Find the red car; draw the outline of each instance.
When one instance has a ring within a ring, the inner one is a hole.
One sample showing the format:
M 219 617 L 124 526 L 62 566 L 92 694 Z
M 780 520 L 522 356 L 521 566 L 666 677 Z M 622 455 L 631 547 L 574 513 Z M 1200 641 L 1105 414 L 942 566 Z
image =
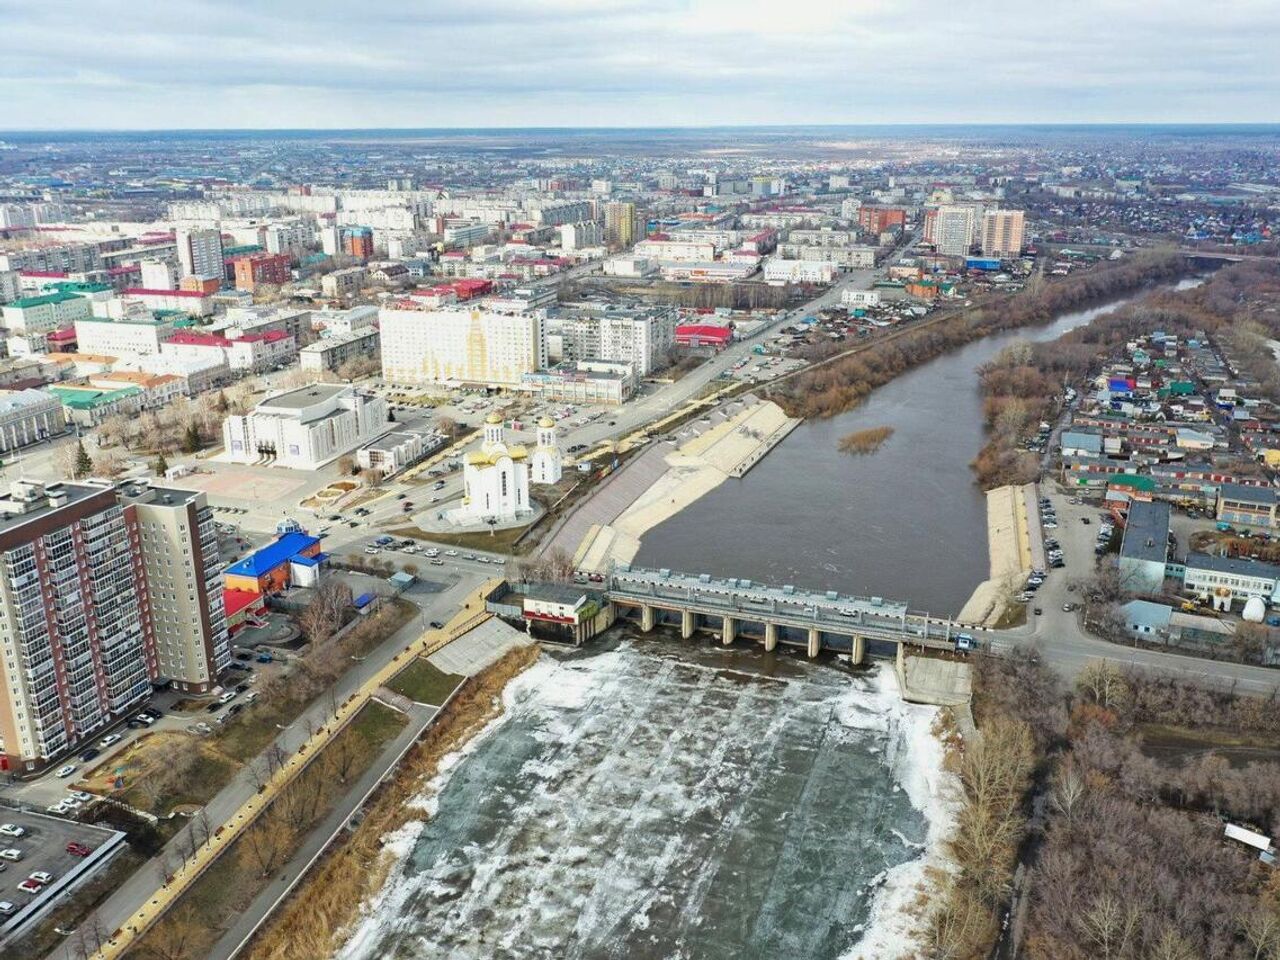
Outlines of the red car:
M 91 848 L 84 844 L 76 841 L 71 841 L 66 846 L 66 852 L 75 856 L 82 857 L 86 857 L 92 852 Z

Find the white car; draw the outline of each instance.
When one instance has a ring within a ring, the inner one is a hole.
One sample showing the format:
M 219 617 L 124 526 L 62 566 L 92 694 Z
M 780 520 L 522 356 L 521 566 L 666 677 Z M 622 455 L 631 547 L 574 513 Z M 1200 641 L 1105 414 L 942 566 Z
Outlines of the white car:
M 103 748 L 109 747 L 123 739 L 122 735 L 116 734 L 111 734 L 99 740 L 99 746 Z
M 22 851 L 16 848 L 9 848 L 0 851 L 0 859 L 15 862 L 20 861 L 23 857 Z
M 41 884 L 46 885 L 53 882 L 55 876 L 45 871 L 36 871 L 29 875 L 29 879 Z
M 27 833 L 23 827 L 10 823 L 0 824 L 0 835 L 17 838 L 23 836 Z
M 55 774 L 58 778 L 64 778 L 68 777 L 75 772 L 77 768 L 74 764 L 66 764 L 58 769 Z
M 67 805 L 68 801 L 64 799 L 50 805 L 46 809 L 47 812 L 55 815 L 65 815 L 71 808 Z
M 234 691 L 229 691 L 222 694 L 218 699 L 218 703 L 225 705 L 235 698 L 238 694 Z
M 459 555 L 458 551 L 453 549 L 445 550 L 445 555 L 451 557 L 456 557 Z
M 7 901 L 0 901 L 0 915 L 8 916 L 14 912 L 16 908 L 15 905 Z
M 72 798 L 82 803 L 88 803 L 95 799 L 93 795 L 84 791 L 74 790 L 69 790 L 68 795 Z

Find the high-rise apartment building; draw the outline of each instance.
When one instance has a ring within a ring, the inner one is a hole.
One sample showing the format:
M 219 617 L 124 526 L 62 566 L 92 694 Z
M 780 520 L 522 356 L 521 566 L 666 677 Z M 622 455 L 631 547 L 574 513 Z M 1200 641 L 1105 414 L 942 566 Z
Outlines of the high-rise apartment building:
M 387 383 L 411 384 L 452 382 L 514 387 L 521 383 L 523 374 L 534 372 L 547 366 L 546 343 L 542 317 L 532 314 L 456 309 L 439 310 L 419 309 L 382 309 L 379 316 L 383 377 Z
M 1025 212 L 1020 210 L 995 210 L 986 212 L 983 221 L 982 244 L 984 257 L 1010 258 L 1019 256 L 1024 246 Z
M 122 506 L 113 484 L 44 484 L 17 480 L 0 505 L 0 768 L 31 770 L 68 751 L 129 710 L 148 695 L 159 672 L 136 516 Z
M 975 206 L 960 204 L 946 204 L 938 206 L 932 232 L 936 250 L 939 254 L 959 257 L 968 255 L 974 240 L 977 221 Z
M 214 515 L 203 492 L 148 485 L 126 485 L 121 492 L 126 511 L 134 512 L 144 567 L 159 674 L 185 692 L 204 693 L 215 685 L 218 675 L 231 664 L 231 652 L 223 598 L 222 570 Z
M 224 277 L 223 249 L 221 230 L 209 228 L 180 228 L 176 229 L 176 245 L 181 277 L 195 276 L 203 279 Z
M 349 227 L 342 230 L 342 246 L 343 252 L 350 256 L 363 260 L 370 260 L 374 255 L 374 241 L 372 228 L 364 227 Z
M 642 238 L 645 232 L 639 211 L 634 202 L 610 202 L 605 205 L 605 243 L 615 249 L 629 247 Z
M 668 355 L 675 345 L 675 330 L 678 324 L 678 315 L 673 307 L 631 309 L 612 307 L 601 309 L 592 307 L 577 310 L 561 318 L 559 328 L 564 360 L 599 360 L 630 363 L 636 376 L 643 377 L 668 364 Z

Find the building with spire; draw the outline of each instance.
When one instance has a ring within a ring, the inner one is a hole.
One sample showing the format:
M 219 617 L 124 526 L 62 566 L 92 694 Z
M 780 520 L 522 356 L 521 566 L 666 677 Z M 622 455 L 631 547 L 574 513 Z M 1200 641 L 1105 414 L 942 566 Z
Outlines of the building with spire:
M 479 450 L 467 454 L 464 463 L 464 494 L 461 505 L 447 512 L 448 520 L 457 525 L 470 525 L 482 523 L 511 523 L 534 512 L 529 497 L 529 455 L 524 445 L 507 443 L 502 418 L 495 411 L 486 418 L 483 441 Z

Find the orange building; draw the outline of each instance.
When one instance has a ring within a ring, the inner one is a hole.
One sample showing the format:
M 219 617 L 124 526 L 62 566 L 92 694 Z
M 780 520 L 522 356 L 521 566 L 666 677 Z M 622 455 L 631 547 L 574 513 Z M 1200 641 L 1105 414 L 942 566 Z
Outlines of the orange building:
M 259 594 L 268 594 L 285 590 L 298 579 L 294 566 L 312 571 L 324 558 L 319 539 L 301 532 L 290 532 L 282 535 L 275 541 L 229 567 L 224 578 L 224 588 L 228 591 L 242 591 Z
M 280 285 L 290 282 L 292 278 L 290 257 L 285 254 L 256 253 L 235 258 L 233 262 L 235 285 L 237 289 L 253 292 L 258 284 L 271 284 Z
M 859 211 L 858 218 L 860 229 L 873 234 L 878 235 L 895 227 L 902 228 L 906 221 L 906 213 L 904 209 L 892 207 L 862 206 Z

